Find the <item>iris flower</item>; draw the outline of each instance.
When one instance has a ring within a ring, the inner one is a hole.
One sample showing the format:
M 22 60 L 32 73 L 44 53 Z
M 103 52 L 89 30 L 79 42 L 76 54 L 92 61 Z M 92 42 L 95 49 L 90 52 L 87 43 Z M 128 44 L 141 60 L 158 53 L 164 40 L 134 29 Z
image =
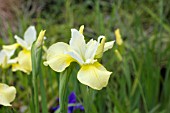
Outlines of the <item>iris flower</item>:
M 18 46 L 18 44 L 12 44 L 14 45 L 3 46 L 3 48 L 0 52 L 0 67 L 5 68 L 7 68 L 12 64 L 17 62 L 16 59 L 11 59 L 11 58 L 14 54 L 15 50 Z
M 83 108 L 82 104 L 76 102 L 76 96 L 74 92 L 73 92 L 69 95 L 68 100 L 69 98 L 68 103 L 68 113 L 73 113 L 73 111 L 78 109 L 82 111 L 84 111 L 84 106 Z M 52 108 L 52 112 L 54 112 L 60 108 L 60 106 L 59 106 Z
M 106 38 L 104 36 L 100 36 L 98 37 L 98 41 L 92 39 L 87 43 L 85 42 L 83 33 L 84 27 L 85 26 L 81 26 L 79 31 L 75 29 L 71 29 L 71 39 L 69 43 L 69 45 L 65 43 L 61 42 L 58 42 L 52 45 L 51 45 L 47 51 L 47 61 L 43 64 L 47 66 L 49 65 L 53 70 L 57 72 L 61 72 L 65 70 L 70 64 L 72 62 L 77 62 L 81 67 L 77 75 L 77 78 L 81 83 L 90 87 L 97 90 L 101 90 L 102 88 L 107 86 L 109 78 L 112 72 L 107 71 L 105 67 L 97 61 L 100 57 L 101 58 L 104 52 L 113 47 L 114 41 L 112 41 L 105 43 Z
M 16 91 L 15 87 L 6 85 L 7 84 L 0 83 L 0 105 L 7 106 L 11 106 L 11 104 L 10 103 L 14 100 L 16 95 Z
M 20 47 L 21 45 L 22 49 L 19 53 L 17 58 L 15 59 L 17 59 L 17 63 L 13 64 L 12 66 L 12 70 L 15 71 L 19 70 L 24 72 L 28 74 L 32 71 L 31 56 L 31 48 L 33 43 L 36 39 L 36 34 L 37 34 L 34 26 L 29 26 L 31 27 L 28 27 L 24 34 L 24 39 L 23 39 L 16 35 L 14 37 L 19 45 Z

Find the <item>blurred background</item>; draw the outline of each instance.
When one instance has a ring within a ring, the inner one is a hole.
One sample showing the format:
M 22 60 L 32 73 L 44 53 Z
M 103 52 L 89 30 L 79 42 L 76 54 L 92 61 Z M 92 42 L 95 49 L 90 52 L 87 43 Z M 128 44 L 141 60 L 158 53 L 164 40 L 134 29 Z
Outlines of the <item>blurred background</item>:
M 92 97 L 94 104 L 92 106 L 92 113 L 170 113 L 170 6 L 170 0 L 0 0 L 0 42 L 1 48 L 3 44 L 10 44 L 15 42 L 14 35 L 16 34 L 22 37 L 27 27 L 31 25 L 35 25 L 38 32 L 42 29 L 45 29 L 47 38 L 45 44 L 48 48 L 52 44 L 59 41 L 66 42 L 70 40 L 71 34 L 70 29 L 73 28 L 79 29 L 80 25 L 85 25 L 85 29 L 84 34 L 87 40 L 87 41 L 92 38 L 96 39 L 100 35 L 105 35 L 108 41 L 115 40 L 115 36 L 114 31 L 119 27 L 123 42 L 123 49 L 118 47 L 116 44 L 114 48 L 117 48 L 121 54 L 122 60 L 119 59 L 113 50 L 106 52 L 102 60 L 103 65 L 109 70 L 113 72 L 110 79 L 107 87 L 102 90 L 95 93 L 96 96 Z M 29 95 L 27 94 L 28 88 L 27 90 L 28 84 L 27 75 L 23 75 L 19 72 L 13 73 L 9 72 L 13 77 L 9 77 L 9 84 L 14 84 L 17 88 L 17 99 L 13 102 L 14 106 L 13 108 L 21 112 L 28 112 L 27 108 L 29 99 Z M 57 75 L 53 71 L 48 68 L 43 67 L 44 69 L 43 76 L 45 77 L 44 81 L 47 92 L 46 92 L 49 110 L 53 106 L 58 95 Z M 81 101 L 81 94 L 76 86 L 78 84 L 78 80 L 76 85 L 70 82 L 69 91 L 75 91 Z M 74 74 L 76 79 L 77 70 Z

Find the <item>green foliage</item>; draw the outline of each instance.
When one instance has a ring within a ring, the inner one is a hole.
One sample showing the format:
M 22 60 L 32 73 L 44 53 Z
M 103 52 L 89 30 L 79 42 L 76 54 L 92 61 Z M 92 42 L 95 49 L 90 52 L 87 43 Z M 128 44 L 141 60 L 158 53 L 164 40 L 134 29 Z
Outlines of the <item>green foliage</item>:
M 103 65 L 109 70 L 113 72 L 109 81 L 108 86 L 100 91 L 94 93 L 94 95 L 88 101 L 94 100 L 93 105 L 91 105 L 93 113 L 168 113 L 170 110 L 170 55 L 170 42 L 169 38 L 170 34 L 170 18 L 169 14 L 170 10 L 170 2 L 167 0 L 142 0 L 138 1 L 132 0 L 110 0 L 106 1 L 102 0 L 85 0 L 87 1 L 79 0 L 50 0 L 48 1 L 44 0 L 44 3 L 39 3 L 42 8 L 38 14 L 37 12 L 31 13 L 27 13 L 31 15 L 28 19 L 23 16 L 19 17 L 19 34 L 23 34 L 24 29 L 31 24 L 35 24 L 39 32 L 42 29 L 46 29 L 46 38 L 45 44 L 48 48 L 52 44 L 61 41 L 68 42 L 70 38 L 70 28 L 79 28 L 83 23 L 85 26 L 85 30 L 84 34 L 87 39 L 93 38 L 97 39 L 97 36 L 101 35 L 105 35 L 107 39 L 106 41 L 115 40 L 114 30 L 119 27 L 124 43 L 125 50 L 121 54 L 123 58 L 123 61 L 118 61 L 113 50 L 106 52 L 102 60 Z M 7 83 L 11 84 L 15 83 L 17 90 L 17 97 L 13 104 L 15 109 L 19 110 L 19 108 L 25 105 L 28 106 L 30 99 L 30 93 L 28 76 L 19 72 L 13 73 L 9 70 L 8 72 Z M 59 74 L 57 74 L 47 67 L 42 66 L 42 75 L 41 82 L 44 82 L 45 87 L 37 86 L 42 88 L 41 92 L 46 92 L 48 107 L 49 108 L 56 106 L 56 99 L 58 96 L 59 86 L 58 88 Z M 70 76 L 70 80 L 68 84 L 68 93 L 74 90 L 80 103 L 82 102 L 83 93 L 76 78 L 77 71 L 79 70 L 74 66 L 74 70 Z M 0 44 L 5 44 L 13 41 L 13 35 L 9 29 L 6 33 L 10 36 L 7 41 L 0 38 Z M 21 85 L 25 90 L 21 90 Z M 21 106 L 17 104 L 21 102 Z M 30 112 L 29 108 L 26 112 Z M 9 107 L 7 111 L 11 109 Z M 1 106 L 0 110 L 2 110 Z

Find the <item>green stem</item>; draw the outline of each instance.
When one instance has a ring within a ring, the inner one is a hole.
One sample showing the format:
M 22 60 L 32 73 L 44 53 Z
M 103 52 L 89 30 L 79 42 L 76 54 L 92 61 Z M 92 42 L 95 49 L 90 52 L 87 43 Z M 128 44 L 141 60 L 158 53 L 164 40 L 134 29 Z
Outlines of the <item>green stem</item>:
M 67 69 L 61 73 L 60 72 L 60 76 L 59 91 L 59 102 L 60 106 L 59 113 L 67 113 L 67 104 L 68 106 L 67 97 L 67 88 L 70 75 L 71 71 L 71 69 L 69 68 Z M 55 113 L 57 113 L 56 111 Z
M 39 74 L 41 70 L 40 68 L 40 64 L 42 57 L 42 46 L 38 47 L 37 46 L 35 42 L 34 42 L 32 46 L 31 52 L 32 68 L 32 98 L 33 96 L 32 100 L 33 98 L 32 102 L 33 101 L 32 105 L 34 105 L 34 113 L 39 113 L 39 107 L 38 92 L 38 85 L 39 81 L 38 80 Z
M 7 70 L 6 69 L 2 69 L 2 83 L 6 83 L 6 72 Z
M 38 84 L 37 76 L 33 75 L 32 74 L 32 78 L 33 90 L 33 98 L 35 109 L 35 113 L 39 113 L 39 108 L 38 95 L 38 86 L 37 82 Z
M 48 113 L 47 104 L 46 94 L 45 89 L 44 83 L 43 79 L 44 81 L 43 77 L 44 78 L 41 71 L 40 72 L 39 76 L 40 74 L 39 78 L 40 76 L 40 87 L 41 85 L 40 89 L 41 93 L 42 105 L 42 113 Z M 41 70 L 41 69 L 40 68 L 40 70 Z
M 90 113 L 91 109 L 90 109 L 92 105 L 93 101 L 93 90 L 87 86 L 85 88 L 83 84 L 82 90 L 83 92 L 82 91 L 83 95 L 83 104 L 85 109 L 85 113 Z M 84 91 L 85 91 L 85 92 L 84 93 Z

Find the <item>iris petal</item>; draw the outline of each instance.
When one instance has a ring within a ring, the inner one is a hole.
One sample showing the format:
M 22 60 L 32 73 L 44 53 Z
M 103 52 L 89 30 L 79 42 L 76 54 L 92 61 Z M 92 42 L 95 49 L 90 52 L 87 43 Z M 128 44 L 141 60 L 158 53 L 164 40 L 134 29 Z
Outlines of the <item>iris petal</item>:
M 1 50 L 0 53 L 0 65 L 2 65 L 2 63 L 3 63 L 6 56 L 6 55 L 5 51 Z
M 82 58 L 83 60 L 84 58 L 84 56 L 86 48 L 86 44 L 84 38 L 84 37 L 79 31 L 75 29 L 71 29 L 71 39 L 69 43 L 71 48 L 77 52 Z
M 102 40 L 100 44 L 97 49 L 95 56 L 95 58 L 101 58 L 103 55 L 104 47 L 106 38 L 103 36 L 99 36 L 102 37 Z
M 0 52 L 0 65 L 2 68 L 6 68 L 10 66 L 10 64 L 16 63 L 16 59 L 10 59 L 10 57 L 14 54 L 15 50 L 15 48 L 13 49 L 11 49 L 7 47 L 8 48 L 3 48 Z
M 71 51 L 69 52 L 64 53 L 67 54 L 71 56 L 71 57 L 77 61 L 77 64 L 78 62 L 81 66 L 84 62 L 82 58 L 79 54 L 74 51 Z
M 109 41 L 111 42 L 106 42 L 104 46 L 104 52 L 112 48 L 114 44 L 115 41 Z
M 11 86 L 9 86 L 5 84 L 0 83 L 0 105 L 8 106 L 12 106 L 11 105 L 10 103 L 14 100 L 16 95 L 16 91 L 15 87 Z
M 32 44 L 36 39 L 36 31 L 34 26 L 29 26 L 31 27 L 28 27 L 24 34 L 24 39 L 25 41 L 28 45 L 29 46 L 33 45 Z
M 23 39 L 16 35 L 14 37 L 19 45 L 26 49 L 28 48 L 28 46 L 27 42 L 23 40 Z
M 75 61 L 74 58 L 73 58 L 69 55 L 66 53 L 69 51 L 71 51 L 70 46 L 68 44 L 61 42 L 57 42 L 59 43 L 56 43 L 49 47 L 49 49 L 47 51 L 47 61 L 43 64 L 47 66 L 48 65 L 54 70 L 58 72 L 61 72 L 65 70 L 65 68 L 69 66 L 71 62 Z
M 94 89 L 99 90 L 106 86 L 108 83 L 109 78 L 112 72 L 107 71 L 100 63 L 96 62 L 93 64 L 83 65 L 79 71 L 78 74 L 77 79 L 78 77 L 78 79 L 81 83 L 86 85 Z
M 60 54 L 62 55 L 59 55 L 55 57 L 54 57 L 49 60 L 45 62 L 44 61 L 44 65 L 47 65 L 45 66 L 49 65 L 54 71 L 61 72 L 65 70 L 65 68 L 67 68 L 70 64 L 71 62 L 75 61 L 70 55 L 64 54 Z
M 87 48 L 85 54 L 85 58 L 86 60 L 89 59 L 93 60 L 97 50 L 99 43 L 96 41 L 92 39 L 87 43 Z
M 16 44 L 8 45 L 3 45 L 3 49 L 6 53 L 8 57 L 11 57 L 14 53 L 17 48 L 18 48 L 19 44 L 15 43 Z
M 54 57 L 56 57 L 58 55 L 64 54 L 69 51 L 71 50 L 68 44 L 61 42 L 57 42 L 59 43 L 56 43 L 50 46 L 48 50 L 47 51 L 47 61 Z
M 18 57 L 17 56 L 18 63 L 12 65 L 12 70 L 15 71 L 19 70 L 24 72 L 28 74 L 32 71 L 31 55 L 31 52 L 26 50 L 22 50 L 21 52 L 20 50 Z

